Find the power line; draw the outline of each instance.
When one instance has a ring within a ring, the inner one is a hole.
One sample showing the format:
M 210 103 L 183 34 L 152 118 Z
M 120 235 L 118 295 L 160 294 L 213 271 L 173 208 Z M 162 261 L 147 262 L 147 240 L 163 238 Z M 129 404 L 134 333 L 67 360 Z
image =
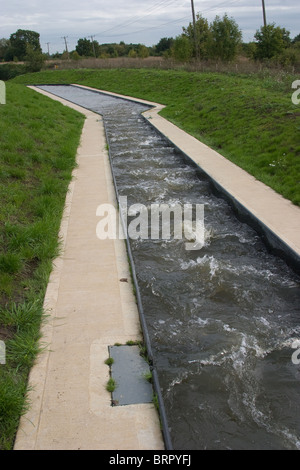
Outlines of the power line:
M 158 25 L 148 27 L 134 31 L 127 32 L 114 34 L 104 34 L 107 32 L 113 31 L 116 29 L 120 29 L 121 26 L 128 26 L 148 16 L 156 10 L 158 10 L 163 7 L 169 6 L 175 0 L 163 0 L 165 1 L 160 1 L 149 7 L 145 10 L 145 14 L 137 16 L 130 18 L 126 21 L 101 32 L 88 36 L 88 37 L 92 38 L 92 43 L 96 35 L 97 36 L 101 36 L 107 38 L 114 38 L 120 36 L 128 36 L 152 30 L 158 30 L 169 25 L 179 23 L 189 19 L 190 15 L 179 18 L 175 20 L 162 23 Z M 233 0 L 229 1 L 224 1 L 216 5 L 216 6 L 203 9 L 201 13 L 211 12 L 225 5 L 228 7 L 237 3 L 241 3 L 241 0 Z M 62 38 L 65 39 L 66 46 L 66 50 L 69 56 L 66 40 L 66 36 Z M 77 40 L 77 35 L 72 38 Z
M 152 13 L 155 9 L 159 9 L 163 6 L 167 6 L 174 3 L 174 0 L 161 0 L 160 1 L 149 7 L 144 11 L 147 12 L 151 9 L 151 11 L 145 15 L 145 14 L 134 16 L 121 23 L 111 27 L 105 30 L 98 33 L 94 33 L 92 37 L 98 36 L 115 29 L 118 29 L 123 26 L 126 26 L 135 22 L 147 16 Z M 74 39 L 78 37 L 79 36 L 66 36 Z M 91 37 L 91 35 L 81 35 L 87 37 Z
M 128 36 L 139 33 L 155 29 L 159 29 L 166 26 L 173 24 L 179 23 L 186 20 L 190 19 L 190 14 L 187 16 L 185 16 L 172 21 L 165 22 L 155 26 L 151 26 L 141 29 L 134 31 L 133 31 L 126 33 L 121 33 L 108 35 L 104 35 L 105 31 L 100 35 L 106 38 L 113 38 L 120 35 L 124 36 Z M 216 9 L 225 4 L 230 5 L 241 1 L 239 0 L 233 0 L 229 2 L 223 2 L 215 6 L 215 7 L 204 10 L 201 12 L 203 13 L 216 10 Z M 111 30 L 115 29 L 115 27 L 114 26 Z
M 118 29 L 125 26 L 128 26 L 142 19 L 151 14 L 156 10 L 162 8 L 160 7 L 165 7 L 170 5 L 174 3 L 174 0 L 163 0 L 165 1 L 160 1 L 147 9 L 145 11 L 146 14 L 140 15 L 127 20 L 124 22 L 112 27 L 105 30 L 100 33 L 93 34 L 96 36 L 101 35 L 101 36 L 108 32 Z
M 136 34 L 144 31 L 148 31 L 152 29 L 159 29 L 164 26 L 166 26 L 170 24 L 174 24 L 190 18 L 190 15 L 168 22 L 166 22 L 156 26 L 152 26 L 128 33 L 122 33 L 107 35 L 104 33 L 118 29 L 122 26 L 131 24 L 148 15 L 144 15 L 140 17 L 134 17 L 126 22 L 110 28 L 100 33 L 95 34 L 95 36 L 102 36 L 108 38 L 110 38 L 122 35 L 123 36 L 127 36 L 132 34 Z M 229 2 L 228 1 L 224 1 L 212 8 L 208 8 L 202 11 L 202 13 L 213 11 L 224 5 L 231 5 L 240 2 L 240 0 L 233 0 Z M 173 0 L 168 0 L 168 4 L 173 3 Z M 161 6 L 167 6 L 166 4 Z M 158 2 L 160 4 L 163 2 Z
M 146 28 L 140 29 L 136 31 L 132 31 L 127 33 L 123 33 L 108 35 L 102 36 L 108 38 L 113 38 L 120 35 L 124 36 L 128 36 L 142 32 L 147 31 L 154 29 L 159 29 L 162 27 L 169 26 L 167 25 L 178 23 L 183 21 L 184 20 L 190 19 L 190 15 L 183 17 L 176 20 L 174 20 L 170 22 L 163 23 L 157 26 L 151 26 Z

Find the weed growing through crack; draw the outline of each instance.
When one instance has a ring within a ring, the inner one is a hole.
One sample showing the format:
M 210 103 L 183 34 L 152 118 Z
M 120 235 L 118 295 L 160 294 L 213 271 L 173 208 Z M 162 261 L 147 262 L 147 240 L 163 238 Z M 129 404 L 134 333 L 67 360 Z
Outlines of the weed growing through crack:
M 116 381 L 111 377 L 108 381 L 106 385 L 106 390 L 111 393 L 114 392 L 115 389 L 117 384 L 116 385 Z
M 109 357 L 109 358 L 105 360 L 105 364 L 109 366 L 110 366 L 114 363 L 114 359 L 111 357 Z

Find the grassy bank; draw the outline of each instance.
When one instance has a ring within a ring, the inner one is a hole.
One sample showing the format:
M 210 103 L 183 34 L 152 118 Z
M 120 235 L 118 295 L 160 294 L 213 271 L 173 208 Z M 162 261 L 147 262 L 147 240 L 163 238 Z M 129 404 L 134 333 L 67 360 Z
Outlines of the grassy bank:
M 0 449 L 11 449 L 20 416 L 26 409 L 26 393 L 28 374 L 38 351 L 38 341 L 41 322 L 45 316 L 42 307 L 45 292 L 53 260 L 59 252 L 58 234 L 65 197 L 75 163 L 75 157 L 83 122 L 83 116 L 20 85 L 7 83 L 7 104 L 0 106 L 0 195 L 1 199 L 0 214 L 0 339 L 6 343 L 6 364 L 0 364 Z
M 160 113 L 178 126 L 213 148 L 294 203 L 300 206 L 300 107 L 293 104 L 291 100 L 292 92 L 291 83 L 297 78 L 287 74 L 273 75 L 247 75 L 191 72 L 171 70 L 128 70 L 124 69 L 96 70 L 80 69 L 76 70 L 48 71 L 17 77 L 14 83 L 76 83 L 159 102 L 168 106 Z

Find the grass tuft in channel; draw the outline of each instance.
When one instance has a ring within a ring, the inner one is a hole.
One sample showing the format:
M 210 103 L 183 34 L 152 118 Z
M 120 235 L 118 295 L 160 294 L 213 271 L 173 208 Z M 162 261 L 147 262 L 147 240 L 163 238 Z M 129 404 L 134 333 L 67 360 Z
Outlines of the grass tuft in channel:
M 112 378 L 110 378 L 107 383 L 106 388 L 107 391 L 111 393 L 115 390 L 116 386 L 117 385 L 115 380 Z

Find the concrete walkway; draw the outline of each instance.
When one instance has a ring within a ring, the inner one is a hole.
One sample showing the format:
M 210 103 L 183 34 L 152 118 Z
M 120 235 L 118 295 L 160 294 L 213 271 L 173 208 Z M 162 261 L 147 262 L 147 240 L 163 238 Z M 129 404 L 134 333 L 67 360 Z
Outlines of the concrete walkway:
M 118 343 L 125 344 L 129 340 L 141 340 L 139 317 L 131 283 L 124 240 L 99 240 L 96 235 L 96 227 L 100 217 L 96 217 L 96 208 L 103 203 L 116 203 L 102 120 L 100 116 L 47 93 L 41 92 L 85 114 L 86 118 L 77 157 L 78 167 L 74 172 L 74 177 L 69 189 L 60 233 L 63 243 L 63 254 L 55 262 L 45 298 L 45 308 L 49 318 L 42 330 L 42 340 L 47 346 L 32 369 L 29 384 L 32 389 L 29 395 L 31 406 L 29 411 L 21 420 L 15 443 L 14 450 L 73 450 L 77 449 L 108 450 L 136 450 L 147 449 L 154 450 L 165 449 L 157 411 L 152 403 L 111 407 L 111 394 L 105 390 L 109 376 L 109 367 L 103 362 L 109 357 L 108 346 Z M 129 282 L 121 282 L 125 278 Z

